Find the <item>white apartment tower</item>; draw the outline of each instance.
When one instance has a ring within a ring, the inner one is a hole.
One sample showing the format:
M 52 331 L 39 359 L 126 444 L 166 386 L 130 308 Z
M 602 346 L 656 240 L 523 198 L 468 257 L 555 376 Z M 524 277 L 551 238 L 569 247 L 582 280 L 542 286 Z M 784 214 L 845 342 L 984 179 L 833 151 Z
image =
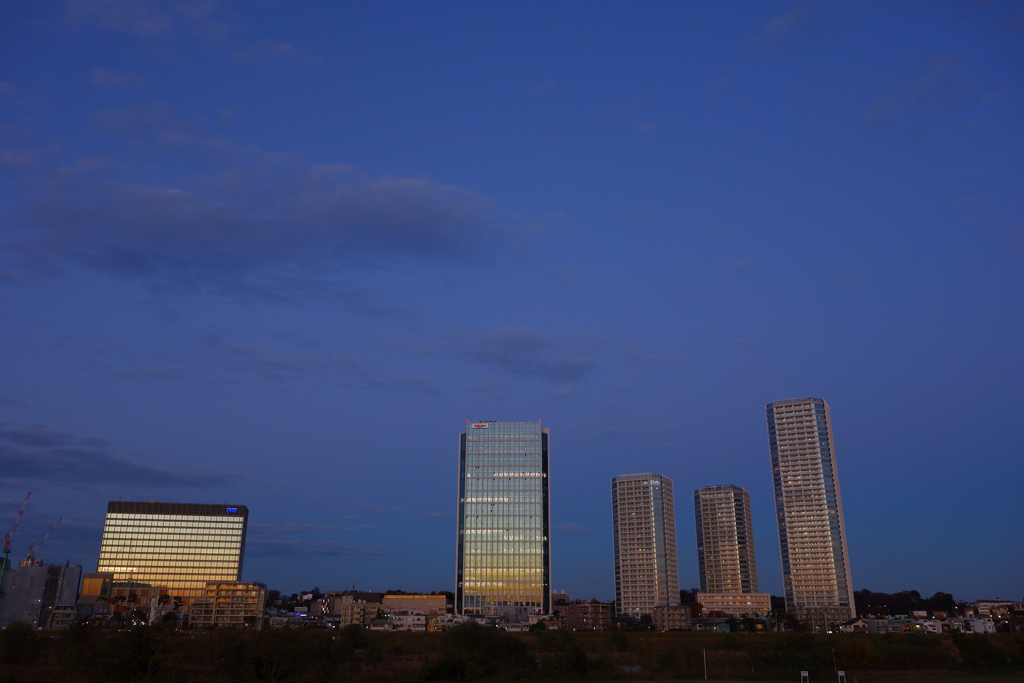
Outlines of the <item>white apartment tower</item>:
M 856 616 L 853 594 L 850 565 L 829 408 L 825 399 L 807 397 L 776 401 L 766 406 L 767 422 L 787 610 L 819 627 Z
M 744 488 L 728 485 L 702 487 L 694 492 L 694 501 L 700 589 L 701 593 L 729 594 L 749 594 L 758 592 L 758 585 L 750 501 L 749 492 Z
M 655 606 L 678 605 L 680 601 L 673 489 L 672 480 L 666 476 L 649 473 L 619 475 L 611 480 L 612 499 L 616 610 L 618 615 L 638 617 L 653 614 Z

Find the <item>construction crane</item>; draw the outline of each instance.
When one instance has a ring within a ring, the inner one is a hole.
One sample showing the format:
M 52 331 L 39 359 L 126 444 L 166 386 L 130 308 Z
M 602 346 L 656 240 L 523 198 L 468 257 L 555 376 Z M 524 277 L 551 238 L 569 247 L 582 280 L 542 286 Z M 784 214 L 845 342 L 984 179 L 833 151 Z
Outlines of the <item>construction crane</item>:
M 5 536 L 5 540 L 3 550 L 3 559 L 0 563 L 0 596 L 2 593 L 3 580 L 8 563 L 8 559 L 12 537 L 17 529 L 32 492 L 28 493 L 17 515 L 10 531 Z
M 62 520 L 61 516 L 51 527 L 42 538 L 37 541 L 33 546 L 30 546 L 26 559 L 33 562 L 35 561 L 35 556 L 37 551 Z

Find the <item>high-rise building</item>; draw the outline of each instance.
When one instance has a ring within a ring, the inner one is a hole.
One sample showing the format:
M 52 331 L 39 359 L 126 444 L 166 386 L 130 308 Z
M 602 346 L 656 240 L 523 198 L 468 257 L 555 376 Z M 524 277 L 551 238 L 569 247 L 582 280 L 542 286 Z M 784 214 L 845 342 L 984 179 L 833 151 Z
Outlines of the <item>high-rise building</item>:
M 110 501 L 106 515 L 97 572 L 111 574 L 110 601 L 124 607 L 123 598 L 146 602 L 161 595 L 181 597 L 184 604 L 203 596 L 208 582 L 241 581 L 248 512 L 246 506 Z
M 749 492 L 744 488 L 729 485 L 704 487 L 694 491 L 694 502 L 700 585 L 696 600 L 702 605 L 705 615 L 718 613 L 733 616 L 760 616 L 770 612 L 770 594 L 758 593 L 758 583 Z
M 654 607 L 678 605 L 680 600 L 673 489 L 672 480 L 667 476 L 650 473 L 620 475 L 611 479 L 616 607 L 617 615 L 638 617 L 654 614 Z
M 550 566 L 549 430 L 541 427 L 541 422 L 514 422 L 482 421 L 467 424 L 467 431 L 460 436 L 456 598 L 455 609 L 459 614 L 501 617 L 511 621 L 527 621 L 531 615 L 549 614 L 551 609 Z
M 75 608 L 82 571 L 81 565 L 59 564 L 47 564 L 30 557 L 20 561 L 17 571 L 9 568 L 4 576 L 2 590 L 0 594 L 0 630 L 18 620 L 37 628 L 50 627 L 52 614 L 59 608 Z
M 744 488 L 729 485 L 703 487 L 694 491 L 694 504 L 700 587 L 701 593 L 757 593 L 758 585 L 750 501 L 749 492 Z
M 819 626 L 856 616 L 847 543 L 829 408 L 824 399 L 806 397 L 776 401 L 766 406 L 767 422 L 787 610 Z

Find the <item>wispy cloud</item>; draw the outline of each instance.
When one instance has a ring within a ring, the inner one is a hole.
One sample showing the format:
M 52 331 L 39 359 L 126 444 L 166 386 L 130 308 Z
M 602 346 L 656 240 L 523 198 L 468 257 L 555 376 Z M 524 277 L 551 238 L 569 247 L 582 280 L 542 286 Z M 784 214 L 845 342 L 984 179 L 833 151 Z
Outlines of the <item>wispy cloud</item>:
M 125 73 L 101 68 L 95 68 L 90 77 L 90 83 L 103 88 L 113 88 L 132 89 L 139 88 L 145 85 L 144 79 L 134 72 Z
M 465 188 L 418 178 L 372 177 L 350 164 L 308 164 L 292 156 L 263 153 L 210 132 L 198 121 L 182 119 L 162 105 L 140 105 L 127 109 L 101 111 L 95 119 L 99 129 L 129 141 L 144 153 L 188 159 L 204 171 L 142 182 L 145 173 L 131 159 L 69 164 L 35 178 L 17 216 L 0 223 L 29 229 L 12 249 L 28 263 L 84 267 L 145 282 L 157 292 L 246 294 L 262 297 L 332 293 L 354 309 L 371 315 L 394 315 L 399 312 L 372 292 L 347 282 L 353 270 L 411 259 L 441 263 L 478 253 L 481 245 L 508 237 L 493 200 Z
M 589 529 L 574 523 L 560 523 L 552 525 L 555 530 L 570 533 L 586 533 Z
M 127 486 L 171 488 L 193 487 L 197 488 L 221 485 L 231 478 L 225 473 L 188 471 L 183 469 L 167 470 L 156 466 L 117 456 L 112 441 L 95 437 L 79 437 L 71 433 L 35 424 L 18 427 L 0 423 L 0 469 L 8 479 L 56 482 L 79 486 L 101 483 Z
M 4 397 L 0 397 L 0 408 L 23 408 L 27 407 L 27 403 L 23 401 L 15 399 Z
M 67 16 L 73 24 L 93 24 L 112 32 L 125 33 L 147 40 L 169 37 L 180 31 L 203 38 L 209 43 L 214 44 L 222 41 L 233 28 L 233 23 L 215 0 L 66 0 Z
M 757 51 L 766 51 L 774 49 L 789 41 L 796 32 L 807 24 L 814 17 L 814 8 L 809 4 L 802 3 L 793 6 L 788 12 L 773 18 L 766 24 L 761 33 L 751 37 L 749 41 L 751 48 Z
M 249 524 L 246 542 L 246 553 L 257 556 L 382 556 L 399 554 L 390 546 L 384 544 L 370 545 L 349 545 L 332 538 L 324 538 L 315 534 L 337 530 L 332 526 L 305 524 L 291 522 L 282 524 Z M 376 528 L 376 525 L 364 525 L 357 528 Z
M 8 150 L 0 150 L 0 170 L 24 170 L 32 167 L 37 163 L 39 156 L 36 152 L 32 151 L 6 149 Z
M 916 77 L 904 80 L 889 89 L 887 93 L 876 100 L 862 116 L 862 123 L 869 128 L 876 128 L 891 121 L 899 119 L 914 112 L 926 114 L 940 108 L 957 104 L 965 92 L 972 87 L 971 83 L 959 74 L 959 59 L 954 55 L 943 55 L 932 60 L 926 72 Z
M 80 368 L 99 372 L 122 379 L 161 381 L 175 381 L 192 380 L 209 383 L 236 382 L 270 385 L 305 378 L 321 378 L 358 377 L 359 363 L 354 357 L 342 353 L 284 352 L 262 344 L 253 344 L 231 341 L 219 335 L 211 334 L 200 338 L 193 347 L 180 351 L 162 351 L 143 356 L 121 349 L 98 350 L 77 364 Z
M 251 45 L 237 48 L 231 53 L 231 60 L 237 63 L 250 62 L 254 63 L 272 59 L 290 58 L 294 56 L 291 43 L 267 40 L 263 40 Z
M 521 327 L 504 327 L 490 333 L 463 331 L 456 335 L 450 347 L 454 353 L 481 363 L 497 367 L 509 374 L 524 378 L 540 378 L 564 384 L 581 380 L 595 365 L 594 358 L 573 349 L 567 344 L 540 333 L 530 327 Z

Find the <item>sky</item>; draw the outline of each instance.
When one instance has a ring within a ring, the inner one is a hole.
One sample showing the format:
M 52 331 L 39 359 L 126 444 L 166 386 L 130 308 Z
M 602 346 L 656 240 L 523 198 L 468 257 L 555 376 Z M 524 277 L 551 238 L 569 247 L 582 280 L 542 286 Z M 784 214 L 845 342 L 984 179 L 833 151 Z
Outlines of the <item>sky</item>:
M 818 395 L 830 403 L 855 590 L 948 592 L 961 599 L 1024 597 L 1024 388 L 1024 8 L 1017 2 L 432 3 L 43 0 L 0 3 L 0 528 L 7 530 L 28 490 L 33 493 L 11 551 L 18 558 L 62 516 L 37 556 L 94 570 L 108 500 L 246 504 L 250 520 L 243 576 L 288 593 L 309 589 L 454 590 L 458 440 L 467 420 L 541 420 L 551 433 L 552 587 L 579 598 L 613 599 L 610 477 L 649 470 L 674 478 L 681 586 L 698 585 L 691 491 L 704 485 L 735 484 L 750 489 L 761 591 L 783 592 L 764 408 L 771 400 Z

